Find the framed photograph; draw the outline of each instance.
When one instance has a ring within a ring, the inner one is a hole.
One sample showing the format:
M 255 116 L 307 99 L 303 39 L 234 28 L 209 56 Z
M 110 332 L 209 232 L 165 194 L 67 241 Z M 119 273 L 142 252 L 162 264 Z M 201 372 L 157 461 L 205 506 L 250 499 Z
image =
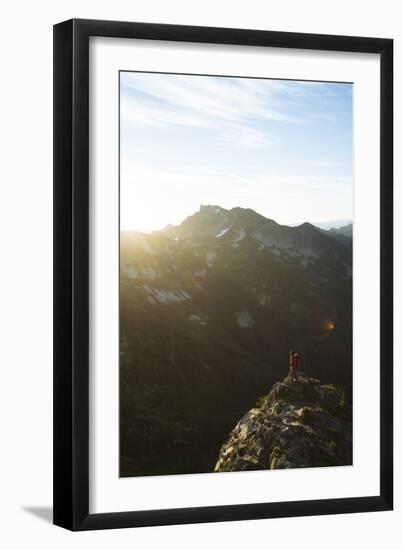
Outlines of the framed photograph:
M 54 524 L 73 530 L 81 530 L 389 510 L 393 507 L 393 308 L 393 41 L 386 39 L 72 19 L 54 26 Z

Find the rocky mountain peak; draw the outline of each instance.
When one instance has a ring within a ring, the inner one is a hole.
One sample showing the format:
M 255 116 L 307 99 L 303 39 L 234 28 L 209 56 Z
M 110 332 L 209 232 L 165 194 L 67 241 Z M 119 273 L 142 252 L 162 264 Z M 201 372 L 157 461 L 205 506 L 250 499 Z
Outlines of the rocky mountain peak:
M 291 382 L 288 378 L 274 384 L 269 394 L 260 399 L 256 407 L 247 412 L 231 432 L 227 441 L 222 447 L 215 468 L 216 472 L 233 471 L 347 465 L 352 463 L 351 448 L 352 435 L 351 408 L 343 391 L 335 386 L 323 384 L 318 380 L 300 373 L 298 382 Z
M 206 204 L 208 205 L 201 204 L 200 206 L 199 213 L 206 213 L 217 214 L 221 212 L 226 212 L 228 211 L 218 205 L 214 205 Z
M 228 210 L 217 205 L 202 205 L 199 210 L 185 219 L 179 226 L 168 226 L 162 231 L 165 235 L 178 240 L 213 238 L 220 238 L 225 237 L 224 241 L 229 241 L 238 248 L 240 242 L 246 236 L 258 243 L 258 247 L 265 247 L 278 257 L 283 255 L 287 258 L 303 257 L 306 264 L 320 257 L 324 251 L 328 253 L 330 248 L 334 249 L 334 239 L 325 236 L 323 232 L 308 222 L 296 227 L 281 225 L 271 219 L 267 218 L 251 209 L 238 207 Z M 331 250 L 331 255 L 335 251 Z
M 305 222 L 295 227 L 295 229 L 302 231 L 301 230 L 308 232 L 317 232 L 317 228 L 312 224 L 308 222 Z

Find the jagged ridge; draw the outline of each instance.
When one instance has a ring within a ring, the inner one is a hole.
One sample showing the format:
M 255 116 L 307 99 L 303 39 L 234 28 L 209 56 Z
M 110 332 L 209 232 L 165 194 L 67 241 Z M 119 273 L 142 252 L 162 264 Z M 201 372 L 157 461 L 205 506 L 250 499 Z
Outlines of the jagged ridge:
M 298 382 L 291 382 L 287 378 L 275 384 L 269 394 L 260 400 L 259 407 L 251 410 L 241 419 L 231 433 L 227 442 L 222 446 L 218 461 L 215 467 L 215 472 L 327 466 L 352 465 L 352 439 L 351 408 L 346 399 L 344 392 L 332 385 L 322 385 L 320 381 L 306 376 L 301 373 Z

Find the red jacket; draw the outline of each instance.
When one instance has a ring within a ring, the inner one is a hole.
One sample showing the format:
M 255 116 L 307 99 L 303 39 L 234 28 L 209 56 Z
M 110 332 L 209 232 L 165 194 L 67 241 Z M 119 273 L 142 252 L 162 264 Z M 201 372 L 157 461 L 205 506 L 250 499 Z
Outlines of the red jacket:
M 299 360 L 298 356 L 293 355 L 291 358 L 290 364 L 291 368 L 296 369 L 298 368 L 298 364 Z

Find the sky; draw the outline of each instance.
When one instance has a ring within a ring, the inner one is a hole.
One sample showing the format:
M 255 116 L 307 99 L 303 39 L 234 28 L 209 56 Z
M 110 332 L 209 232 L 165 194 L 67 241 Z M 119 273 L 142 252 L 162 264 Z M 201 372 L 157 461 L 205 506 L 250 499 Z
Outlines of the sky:
M 199 209 L 201 204 L 214 204 L 228 209 L 238 206 L 251 209 L 282 224 L 315 223 L 336 220 L 353 220 L 352 138 L 352 84 L 187 75 L 120 72 L 120 160 L 121 228 L 148 232 L 179 223 Z

